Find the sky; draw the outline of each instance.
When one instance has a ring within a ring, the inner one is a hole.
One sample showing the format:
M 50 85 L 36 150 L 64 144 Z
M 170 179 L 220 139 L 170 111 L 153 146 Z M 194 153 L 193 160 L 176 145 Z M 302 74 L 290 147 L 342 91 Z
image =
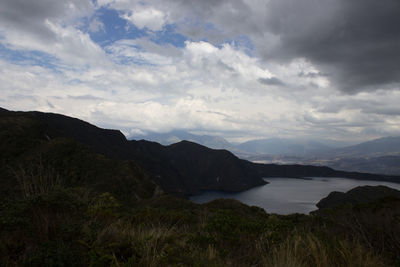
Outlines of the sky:
M 325 139 L 352 141 L 363 141 L 385 136 L 400 136 L 400 0 L 182 0 L 0 0 L 0 106 L 10 110 L 54 112 L 80 118 L 101 127 L 119 129 L 127 136 L 137 136 L 150 132 L 166 132 L 176 129 L 221 136 L 234 142 L 271 137 Z

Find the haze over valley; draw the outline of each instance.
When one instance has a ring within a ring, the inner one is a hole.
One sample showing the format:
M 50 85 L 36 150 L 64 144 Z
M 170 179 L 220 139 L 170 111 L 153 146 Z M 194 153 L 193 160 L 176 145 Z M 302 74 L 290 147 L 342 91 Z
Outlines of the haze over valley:
M 279 138 L 275 138 L 252 140 L 241 143 L 231 143 L 221 137 L 208 135 L 194 134 L 183 131 L 173 131 L 166 133 L 151 133 L 146 135 L 130 136 L 129 139 L 144 139 L 157 142 L 164 145 L 168 145 L 185 140 L 193 142 L 215 149 L 225 149 L 230 151 L 241 158 L 260 163 L 295 164 L 302 164 L 326 166 L 341 170 L 388 174 L 395 175 L 400 175 L 400 137 L 385 137 L 357 144 L 341 141 L 327 140 L 287 139 Z

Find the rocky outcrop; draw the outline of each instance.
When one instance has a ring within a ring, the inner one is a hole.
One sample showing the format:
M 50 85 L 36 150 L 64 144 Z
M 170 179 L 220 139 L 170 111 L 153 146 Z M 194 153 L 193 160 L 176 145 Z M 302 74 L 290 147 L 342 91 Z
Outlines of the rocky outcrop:
M 382 199 L 391 197 L 395 197 L 400 198 L 400 191 L 390 188 L 386 186 L 360 186 L 355 188 L 354 188 L 345 193 L 336 191 L 331 193 L 326 197 L 320 200 L 316 205 L 320 209 L 335 208 L 343 205 L 350 204 L 354 205 L 373 202 Z

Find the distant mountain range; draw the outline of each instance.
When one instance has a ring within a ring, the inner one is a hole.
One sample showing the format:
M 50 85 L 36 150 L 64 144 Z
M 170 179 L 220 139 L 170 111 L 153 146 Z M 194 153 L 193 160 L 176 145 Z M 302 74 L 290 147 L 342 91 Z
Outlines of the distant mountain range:
M 379 173 L 393 175 L 400 175 L 400 137 L 385 137 L 355 145 L 338 148 L 327 149 L 318 151 L 316 149 L 313 153 L 309 153 L 302 156 L 300 155 L 295 156 L 272 154 L 257 154 L 246 157 L 246 159 L 257 162 L 269 163 L 294 164 L 292 163 L 303 164 L 307 164 L 324 166 L 328 166 L 340 170 Z
M 374 157 L 392 155 L 400 155 L 400 137 L 386 137 L 364 142 L 356 145 L 344 147 L 343 148 L 333 149 L 321 154 L 327 156 L 331 158 L 338 157 Z
M 141 140 L 145 140 L 157 142 L 163 145 L 168 145 L 179 142 L 184 140 L 193 142 L 215 149 L 226 149 L 237 155 L 246 157 L 251 155 L 258 154 L 301 156 L 310 155 L 320 152 L 327 151 L 335 148 L 344 147 L 350 143 L 332 140 L 323 140 L 319 141 L 308 139 L 273 138 L 253 140 L 237 144 L 232 143 L 219 136 L 193 134 L 182 130 L 174 130 L 166 133 L 157 133 L 151 132 L 145 135 L 136 136 L 134 134 L 127 139 Z
M 332 140 L 322 140 L 275 138 L 252 140 L 238 144 L 233 144 L 221 137 L 217 136 L 192 134 L 185 131 L 172 131 L 168 133 L 152 133 L 142 136 L 133 138 L 153 141 L 164 145 L 168 145 L 185 140 L 193 142 L 215 149 L 225 149 L 230 151 L 241 158 L 256 162 L 268 163 L 291 164 L 301 164 L 322 165 L 342 170 L 400 175 L 400 137 L 386 137 L 353 145 L 349 145 L 349 143 Z
M 332 147 L 329 146 L 317 141 L 307 140 L 299 140 L 276 138 L 268 138 L 270 139 L 253 140 L 242 143 L 236 146 L 240 150 L 245 151 L 250 153 L 261 154 L 286 155 L 298 156 L 302 156 L 323 151 L 330 150 Z

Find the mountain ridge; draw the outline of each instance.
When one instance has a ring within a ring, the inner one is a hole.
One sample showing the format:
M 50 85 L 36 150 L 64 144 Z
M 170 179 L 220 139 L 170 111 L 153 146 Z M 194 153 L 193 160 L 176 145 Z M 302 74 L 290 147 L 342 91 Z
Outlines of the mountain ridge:
M 251 140 L 240 144 L 235 147 L 243 151 L 260 154 L 291 155 L 308 155 L 308 154 L 331 149 L 331 147 L 322 143 L 317 141 L 307 140 L 297 140 L 278 138 L 269 138 L 265 139 Z
M 172 144 L 177 143 L 184 140 L 194 142 L 208 147 L 214 149 L 224 149 L 231 150 L 235 148 L 232 144 L 222 137 L 218 136 L 193 134 L 189 132 L 181 130 L 173 130 L 166 133 L 161 133 L 151 132 L 145 135 L 136 136 L 132 134 L 127 140 L 140 140 L 142 139 L 156 142 L 166 146 Z
M 400 137 L 394 137 L 390 136 L 388 137 L 384 137 L 364 142 L 351 146 L 335 149 L 329 151 L 330 157 L 339 157 L 337 156 L 346 157 L 354 157 L 361 156 L 366 157 L 379 156 L 391 154 L 395 154 L 400 155 Z
M 264 177 L 293 177 L 297 178 L 314 176 L 331 177 L 345 177 L 355 179 L 370 179 L 395 182 L 400 182 L 400 177 L 362 173 L 337 171 L 327 167 L 292 165 L 256 164 L 238 158 L 228 151 L 211 149 L 188 141 L 184 141 L 168 146 L 163 146 L 157 143 L 143 140 L 139 141 L 134 140 L 128 141 L 120 131 L 103 129 L 81 120 L 54 113 L 30 112 L 7 112 L 5 116 L 28 116 L 34 118 L 43 125 L 43 132 L 48 140 L 57 137 L 65 137 L 74 139 L 88 146 L 96 152 L 117 159 L 137 161 L 165 191 L 179 195 L 187 195 L 196 194 L 206 190 L 241 191 L 257 186 L 265 184 Z

